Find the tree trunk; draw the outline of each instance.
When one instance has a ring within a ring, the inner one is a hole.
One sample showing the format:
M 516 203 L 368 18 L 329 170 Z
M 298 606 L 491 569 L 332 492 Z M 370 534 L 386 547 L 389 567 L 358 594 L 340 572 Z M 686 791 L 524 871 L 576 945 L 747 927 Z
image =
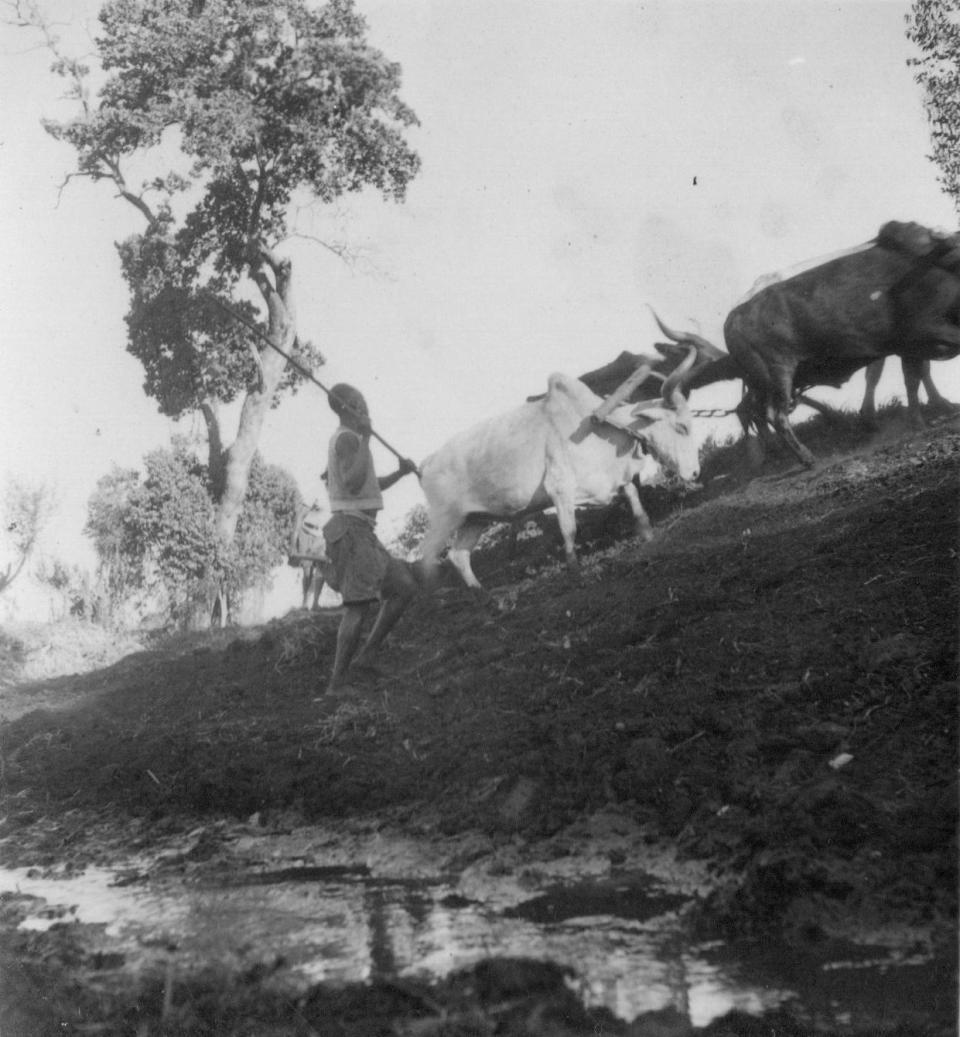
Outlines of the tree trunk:
M 232 540 L 247 488 L 250 467 L 259 442 L 263 424 L 284 371 L 286 359 L 274 349 L 263 347 L 260 352 L 262 367 L 262 388 L 247 393 L 242 407 L 237 435 L 233 443 L 225 452 L 225 479 L 217 517 L 218 531 L 227 543 Z M 253 273 L 267 302 L 269 323 L 267 335 L 272 344 L 287 353 L 291 352 L 296 338 L 296 328 L 292 302 L 290 260 L 277 261 L 263 250 L 261 263 Z M 266 263 L 273 269 L 274 281 L 270 280 L 263 267 Z
M 219 502 L 223 495 L 226 484 L 226 456 L 223 448 L 219 414 L 215 403 L 206 399 L 201 405 L 201 412 L 206 425 L 208 445 L 208 474 L 210 482 L 211 494 L 214 500 Z

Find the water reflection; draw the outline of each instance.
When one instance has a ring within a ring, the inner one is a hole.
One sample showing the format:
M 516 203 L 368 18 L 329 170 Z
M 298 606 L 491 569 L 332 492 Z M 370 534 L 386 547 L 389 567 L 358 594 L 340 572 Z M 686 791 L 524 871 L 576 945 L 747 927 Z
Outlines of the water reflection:
M 245 882 L 199 884 L 160 876 L 140 885 L 116 886 L 114 870 L 91 868 L 82 873 L 47 879 L 21 869 L 0 870 L 0 892 L 17 892 L 44 899 L 23 925 L 38 929 L 57 923 L 98 923 L 96 931 L 84 936 L 101 951 L 123 954 L 125 975 L 173 963 L 181 973 L 210 964 L 239 972 L 258 965 L 270 967 L 277 980 L 302 988 L 319 981 L 359 982 L 388 977 L 438 978 L 494 955 L 550 960 L 575 970 L 586 1005 L 605 1007 L 624 1020 L 670 1006 L 701 1028 L 732 1009 L 758 1014 L 797 996 L 812 1005 L 814 1015 L 847 1016 L 856 997 L 834 999 L 829 1007 L 811 991 L 824 977 L 799 968 L 774 971 L 767 954 L 762 962 L 724 961 L 722 945 L 694 945 L 685 929 L 683 899 L 638 874 L 617 883 L 582 883 L 545 889 L 520 888 L 514 877 L 487 876 L 485 895 L 475 873 L 467 882 L 460 876 L 419 881 L 359 873 L 305 879 L 289 868 L 281 881 L 262 872 Z M 607 913 L 585 913 L 600 905 Z M 556 909 L 549 911 L 548 898 L 556 899 Z

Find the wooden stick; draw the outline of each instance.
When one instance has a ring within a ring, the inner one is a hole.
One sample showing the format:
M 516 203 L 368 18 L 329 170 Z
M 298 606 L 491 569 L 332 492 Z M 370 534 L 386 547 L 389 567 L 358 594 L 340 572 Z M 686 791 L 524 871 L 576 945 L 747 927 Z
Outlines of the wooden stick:
M 615 408 L 624 402 L 638 385 L 642 383 L 651 373 L 651 366 L 642 362 L 636 369 L 595 411 L 591 416 L 593 424 L 601 424 Z

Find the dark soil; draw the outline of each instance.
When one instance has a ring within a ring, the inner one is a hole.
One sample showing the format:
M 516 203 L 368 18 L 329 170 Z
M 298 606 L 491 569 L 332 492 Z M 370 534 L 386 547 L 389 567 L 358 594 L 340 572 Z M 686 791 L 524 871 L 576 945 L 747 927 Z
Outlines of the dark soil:
M 753 478 L 739 467 L 740 448 L 715 456 L 708 488 L 681 501 L 665 493 L 648 497 L 658 534 L 652 544 L 616 543 L 628 524 L 624 511 L 585 517 L 580 539 L 585 564 L 577 577 L 560 570 L 558 540 L 547 518 L 544 536 L 479 554 L 474 567 L 492 595 L 483 601 L 453 584 L 417 601 L 388 644 L 381 660 L 390 673 L 336 700 L 320 695 L 331 663 L 338 614 L 297 612 L 256 630 L 216 632 L 130 656 L 106 670 L 19 688 L 20 700 L 43 705 L 5 724 L 2 736 L 6 863 L 109 859 L 109 847 L 89 833 L 134 817 L 153 819 L 159 829 L 205 816 L 324 819 L 388 811 L 393 818 L 430 816 L 441 830 L 548 836 L 582 813 L 612 805 L 645 823 L 650 836 L 710 861 L 722 881 L 701 910 L 704 934 L 773 935 L 801 944 L 898 925 L 930 930 L 946 949 L 955 946 L 957 871 L 957 533 L 960 432 L 955 421 L 910 437 L 891 417 L 880 437 L 813 423 L 800 435 L 822 460 L 814 471 L 800 471 L 784 458 Z M 367 1019 L 326 1033 L 593 1033 L 597 1020 L 528 1025 L 532 1009 L 503 1015 L 504 1029 L 467 1028 L 391 1030 L 385 1019 L 433 1017 L 436 999 L 448 1006 L 465 994 L 371 988 L 367 1010 L 344 1004 L 336 1017 Z M 315 1033 L 231 1018 L 222 1025 L 181 1031 L 200 1033 Z M 787 1020 L 769 1021 L 718 1032 L 791 1033 Z M 628 1032 L 609 1019 L 604 1033 Z

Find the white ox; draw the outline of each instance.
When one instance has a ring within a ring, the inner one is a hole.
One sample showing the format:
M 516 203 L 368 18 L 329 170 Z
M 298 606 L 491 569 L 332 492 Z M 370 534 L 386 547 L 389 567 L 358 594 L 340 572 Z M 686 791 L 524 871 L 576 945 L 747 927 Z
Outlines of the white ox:
M 470 566 L 470 554 L 485 526 L 492 520 L 503 520 L 555 506 L 568 564 L 575 569 L 576 506 L 609 504 L 620 490 L 626 495 L 636 520 L 637 533 L 648 539 L 652 532 L 632 479 L 650 483 L 662 465 L 689 482 L 699 475 L 699 452 L 691 432 L 691 414 L 685 398 L 673 389 L 694 358 L 693 354 L 664 382 L 662 399 L 615 407 L 606 422 L 598 425 L 590 419 L 604 401 L 578 380 L 563 374 L 550 375 L 546 396 L 481 423 L 457 435 L 421 464 L 421 484 L 429 506 L 430 524 L 421 549 L 428 579 L 435 572 L 440 553 L 453 536 L 448 556 L 469 587 L 481 587 Z

